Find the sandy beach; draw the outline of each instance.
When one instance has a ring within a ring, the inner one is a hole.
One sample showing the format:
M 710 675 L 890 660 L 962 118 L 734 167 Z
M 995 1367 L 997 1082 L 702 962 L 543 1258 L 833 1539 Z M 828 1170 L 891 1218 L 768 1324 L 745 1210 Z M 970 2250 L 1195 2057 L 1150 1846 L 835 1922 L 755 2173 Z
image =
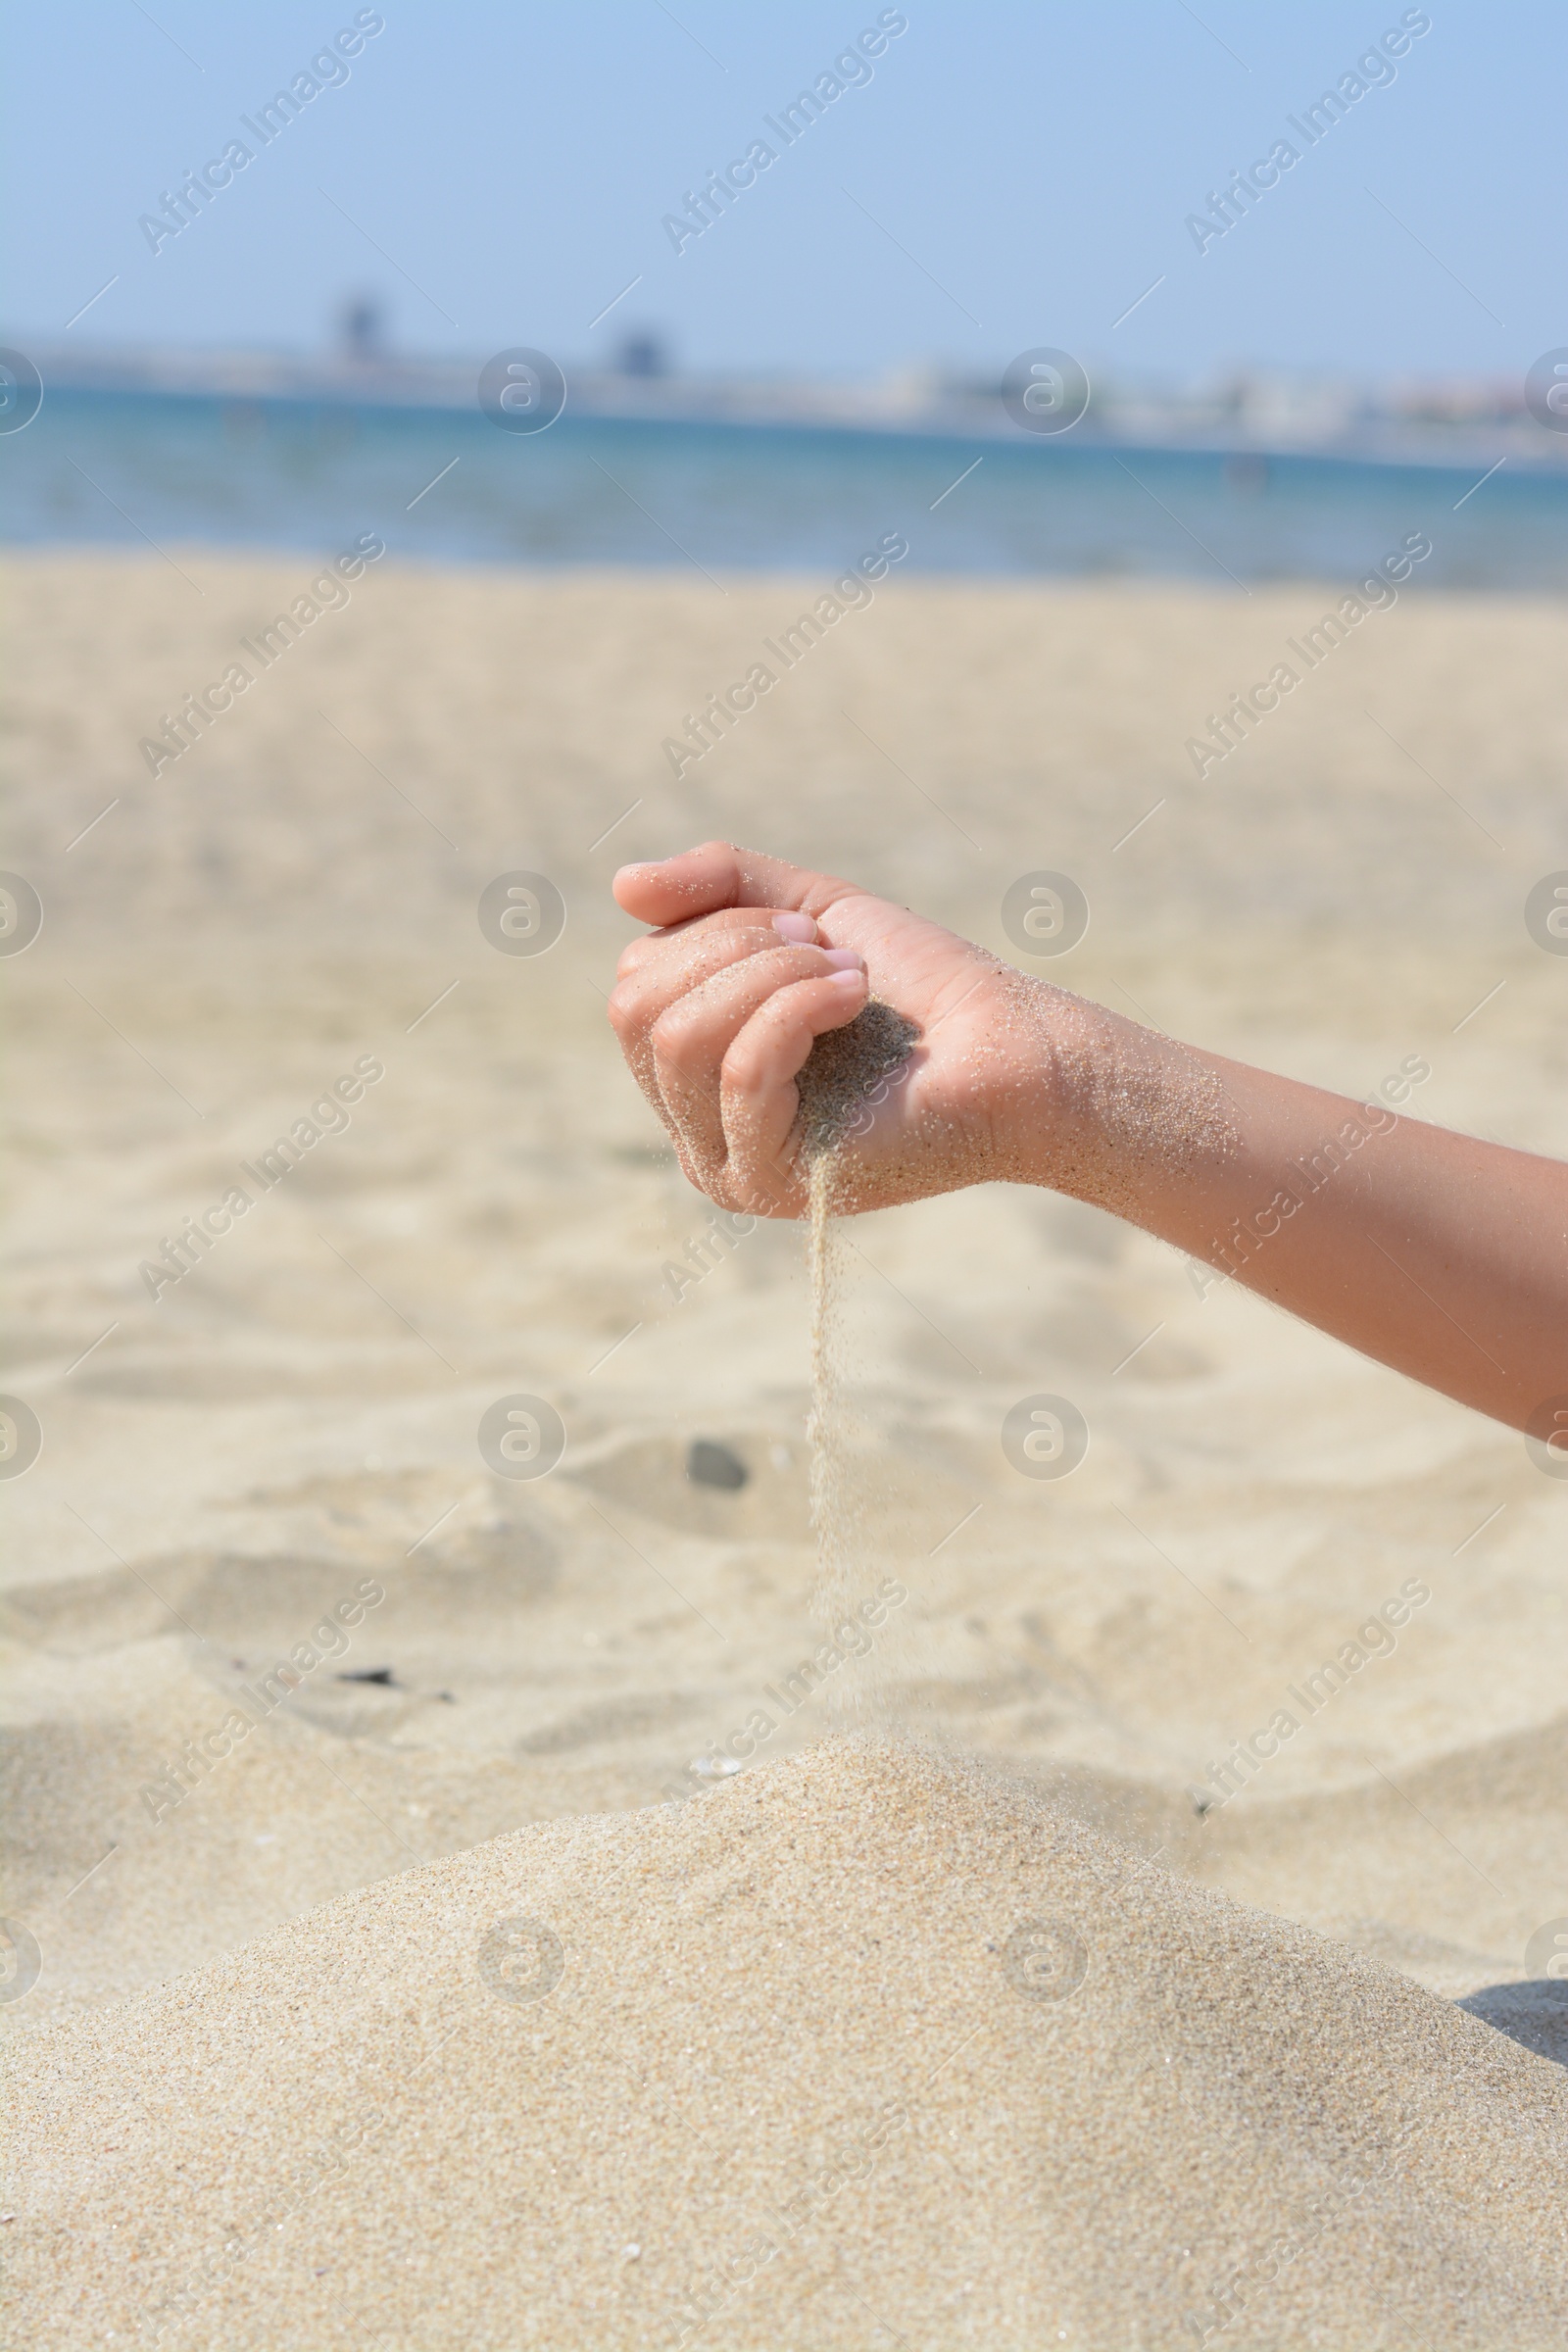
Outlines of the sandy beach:
M 1155 2346 L 1544 2347 L 1565 2337 L 1568 1989 L 1545 1984 L 1542 1932 L 1568 1920 L 1568 1494 L 1513 1434 L 1357 1357 L 1096 1210 L 1038 1191 L 990 1187 L 853 1222 L 842 1298 L 865 1638 L 812 1622 L 805 1254 L 794 1226 L 716 1231 L 624 1070 L 603 1008 L 628 923 L 608 897 L 615 865 L 718 834 L 851 875 L 1012 957 L 1002 900 L 1032 869 L 1074 876 L 1092 919 L 1051 976 L 1178 1036 L 1362 1097 L 1403 1073 L 1402 1113 L 1568 1155 L 1568 964 L 1532 942 L 1521 909 L 1538 876 L 1565 864 L 1560 605 L 1410 595 L 1361 623 L 1244 747 L 1198 778 L 1186 744 L 1342 593 L 1312 581 L 1238 592 L 887 580 L 708 756 L 674 775 L 663 744 L 825 585 L 808 579 L 422 570 L 383 559 L 156 777 L 138 747 L 309 582 L 310 565 L 179 548 L 145 557 L 10 555 L 12 815 L 4 859 L 43 900 L 43 932 L 6 966 L 12 1150 L 5 1388 L 39 1417 L 41 1456 L 1 1490 L 7 1697 L 6 1918 L 17 1925 L 7 2235 L 28 2334 L 52 2346 L 649 2344 Z M 1071 1397 L 1091 1439 L 1070 1478 L 1019 1477 L 999 1438 L 1007 1409 L 1036 1391 Z M 548 954 L 500 954 L 475 916 L 482 891 L 514 870 L 550 877 L 566 916 Z M 548 1477 L 499 1476 L 477 1441 L 489 1408 L 522 1395 L 554 1407 L 566 1447 Z M 235 1186 L 253 1198 L 173 1281 L 143 1270 Z M 1299 1729 L 1229 1789 L 1224 1761 L 1286 1707 Z M 260 1158 L 304 1120 L 318 1138 L 270 1186 Z M 726 1449 L 740 1483 L 693 1482 L 695 1443 Z

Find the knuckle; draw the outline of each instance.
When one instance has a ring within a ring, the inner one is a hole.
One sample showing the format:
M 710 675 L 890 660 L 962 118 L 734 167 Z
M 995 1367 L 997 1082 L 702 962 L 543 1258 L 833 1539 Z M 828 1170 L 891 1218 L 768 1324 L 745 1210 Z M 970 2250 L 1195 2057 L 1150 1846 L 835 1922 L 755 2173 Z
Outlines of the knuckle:
M 615 982 L 610 994 L 610 1002 L 628 1011 L 647 1003 L 652 978 L 642 966 L 627 967 L 623 962 L 617 969 Z
M 648 1026 L 645 1011 L 637 999 L 618 991 L 612 994 L 607 1006 L 609 1022 L 623 1051 L 629 1055 L 647 1047 Z
M 654 1022 L 650 1038 L 657 1056 L 662 1062 L 677 1066 L 687 1065 L 695 1058 L 699 1036 L 697 1016 L 685 1001 L 666 1008 Z
M 720 1079 L 725 1091 L 748 1094 L 757 1090 L 760 1073 L 759 1040 L 744 1031 L 731 1044 L 720 1063 Z

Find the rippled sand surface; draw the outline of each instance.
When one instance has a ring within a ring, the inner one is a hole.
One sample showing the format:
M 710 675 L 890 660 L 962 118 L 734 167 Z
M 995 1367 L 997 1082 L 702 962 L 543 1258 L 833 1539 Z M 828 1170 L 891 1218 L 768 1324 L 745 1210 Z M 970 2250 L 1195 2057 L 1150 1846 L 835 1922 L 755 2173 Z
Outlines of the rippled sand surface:
M 364 1923 L 385 1918 L 419 2020 L 421 1970 L 473 2005 L 440 2131 L 472 2117 L 477 2170 L 429 2176 L 494 2220 L 507 2105 L 482 2035 L 570 2014 L 570 1925 L 560 1990 L 497 2024 L 464 1941 L 512 1874 L 579 1870 L 597 1838 L 659 1885 L 650 1912 L 596 1910 L 595 1946 L 656 1973 L 687 1848 L 729 1852 L 716 1825 L 843 1819 L 829 1765 L 792 1761 L 837 1724 L 870 1720 L 918 1741 L 855 1767 L 866 1818 L 964 1819 L 990 1873 L 1015 1820 L 1158 1891 L 1191 1936 L 1169 1968 L 1193 2001 L 1240 1936 L 1254 1989 L 1287 1947 L 1310 1993 L 1312 2066 L 1364 1999 L 1392 2005 L 1377 2096 L 1445 2094 L 1484 2151 L 1506 2099 L 1560 2100 L 1567 2002 L 1544 1978 L 1541 1932 L 1564 1915 L 1568 1495 L 1513 1436 L 1365 1363 L 1088 1207 L 994 1188 L 855 1222 L 842 1308 L 865 1618 L 842 1640 L 810 1620 L 806 1269 L 793 1227 L 715 1232 L 623 1071 L 602 1009 L 626 924 L 607 899 L 613 864 L 718 833 L 849 872 L 1010 955 L 1000 902 L 1020 873 L 1067 871 L 1090 900 L 1089 936 L 1053 974 L 1180 1035 L 1355 1093 L 1420 1063 L 1408 1112 L 1565 1154 L 1568 964 L 1534 946 L 1521 915 L 1529 886 L 1561 863 L 1560 609 L 1446 599 L 1378 614 L 1200 786 L 1182 746 L 1328 602 L 1326 587 L 1283 585 L 1251 596 L 897 583 L 805 660 L 730 738 L 675 781 L 661 741 L 801 609 L 804 583 L 376 570 L 156 781 L 136 745 L 304 583 L 303 568 L 175 550 L 188 582 L 156 559 L 14 559 L 13 813 L 5 858 L 44 899 L 43 933 L 8 969 L 13 1159 L 5 1386 L 39 1416 L 42 1456 L 1 1492 L 11 1763 L 6 1911 L 39 1967 L 9 2024 L 66 2026 L 34 2046 L 54 2168 L 9 2200 L 47 2231 L 80 2195 L 104 2233 L 119 2211 L 102 2099 L 189 2043 L 189 2072 L 270 2046 L 280 2133 L 304 2149 L 313 2062 L 265 2007 L 297 1976 L 351 2054 L 372 2029 L 345 1992 Z M 894 2230 L 868 2219 L 910 2155 L 1049 2234 L 1079 2207 L 1026 2202 L 996 2149 L 1060 2088 L 981 2039 L 996 2135 L 954 2145 L 897 2070 L 905 1980 L 864 1953 L 834 1984 L 846 2038 L 833 2087 L 758 2150 L 744 2061 L 707 2078 L 666 1982 L 648 2089 L 626 2084 L 620 2121 L 678 2107 L 709 2135 L 703 2175 L 771 2198 L 844 2115 L 907 2104 L 846 2238 L 834 2198 L 813 2262 L 883 2261 L 910 2342 L 964 2341 L 943 2254 L 922 2304 Z M 291 2322 L 290 2344 L 389 2338 L 491 2342 L 426 2244 L 416 2304 L 383 2303 L 363 2171 L 276 2241 L 349 2306 Z M 586 2221 L 574 2289 L 606 2342 L 633 2340 L 631 2271 L 658 2259 L 658 2310 L 752 2223 L 738 2202 L 708 2238 L 659 2133 L 635 2227 Z M 991 2303 L 973 2340 L 1130 2340 L 1117 2313 L 1170 2314 L 1137 2263 L 1113 2297 L 1088 2242 L 1033 2250 L 1014 2317 Z M 1088 1457 L 1061 1482 L 1020 1477 L 1000 1444 L 1006 1411 L 1034 1394 L 1067 1396 L 1090 1428 Z M 475 919 L 485 886 L 514 870 L 550 876 L 567 908 L 564 935 L 542 956 L 498 954 Z M 501 1477 L 477 1442 L 484 1413 L 521 1396 L 560 1414 L 566 1451 L 543 1479 Z M 230 2223 L 206 2153 L 190 2214 L 142 2225 L 165 2292 Z M 966 1908 L 929 1911 L 956 2041 L 967 1969 L 1018 1922 Z M 807 1915 L 792 1895 L 773 1939 L 782 2051 L 810 2034 Z M 154 1300 L 140 1268 L 238 1184 L 252 1206 Z M 179 2165 L 200 2084 L 136 2099 L 136 2167 Z M 1394 2207 L 1366 2205 L 1360 2269 L 1442 2344 L 1398 2259 Z M 360 1065 L 362 1092 L 270 1189 L 243 1173 Z M 1251 2253 L 1219 2211 L 1208 2232 L 1181 2236 L 1200 2297 Z M 1277 2063 L 1250 1988 L 1218 2001 L 1241 2065 Z M 1231 1796 L 1214 1770 L 1285 1708 L 1298 1726 Z M 833 1863 L 823 1917 L 863 1919 L 869 1885 Z M 733 2340 L 791 2341 L 764 2285 Z M 1523 2269 L 1511 2334 L 1453 2341 L 1548 2341 Z M 801 2340 L 875 2340 L 852 2302 Z M 1072 2177 L 1122 2196 L 1111 2138 Z M 1305 2162 L 1298 2120 L 1272 2109 L 1255 2127 Z M 386 2114 L 406 2162 L 428 2112 Z M 679 1792 L 698 1808 L 589 1825 Z M 736 1914 L 764 1942 L 765 1873 Z M 50 2340 L 101 2341 L 88 2302 Z

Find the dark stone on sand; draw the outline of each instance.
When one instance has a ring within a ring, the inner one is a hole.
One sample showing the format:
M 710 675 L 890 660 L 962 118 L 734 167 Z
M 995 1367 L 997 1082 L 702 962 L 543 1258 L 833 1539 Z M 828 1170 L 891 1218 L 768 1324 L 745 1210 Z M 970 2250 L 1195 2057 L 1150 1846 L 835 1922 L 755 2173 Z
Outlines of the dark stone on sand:
M 717 1442 L 701 1439 L 693 1441 L 689 1447 L 686 1466 L 688 1479 L 693 1483 L 728 1492 L 738 1491 L 747 1483 L 750 1475 L 747 1466 L 731 1448 Z

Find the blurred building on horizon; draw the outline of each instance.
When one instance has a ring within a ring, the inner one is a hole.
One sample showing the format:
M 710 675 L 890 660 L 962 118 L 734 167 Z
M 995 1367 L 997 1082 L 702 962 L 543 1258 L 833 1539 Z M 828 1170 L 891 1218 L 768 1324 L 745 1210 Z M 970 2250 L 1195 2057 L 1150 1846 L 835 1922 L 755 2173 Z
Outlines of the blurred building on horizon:
M 1091 352 L 1083 360 L 1093 389 L 1077 437 L 1138 446 L 1363 456 L 1385 462 L 1455 463 L 1513 454 L 1544 466 L 1568 460 L 1568 434 L 1545 430 L 1530 416 L 1523 378 L 1451 375 L 1368 382 L 1343 374 L 1231 366 L 1188 382 L 1105 371 Z M 654 324 L 627 328 L 609 361 L 558 354 L 575 414 L 677 421 L 780 424 L 981 438 L 1014 432 L 1003 400 L 1002 371 L 956 370 L 935 360 L 906 363 L 864 380 L 683 372 L 664 334 Z M 485 352 L 465 360 L 399 350 L 379 296 L 356 292 L 339 307 L 334 343 L 324 352 L 70 344 L 28 350 L 48 388 L 446 409 L 470 407 Z

